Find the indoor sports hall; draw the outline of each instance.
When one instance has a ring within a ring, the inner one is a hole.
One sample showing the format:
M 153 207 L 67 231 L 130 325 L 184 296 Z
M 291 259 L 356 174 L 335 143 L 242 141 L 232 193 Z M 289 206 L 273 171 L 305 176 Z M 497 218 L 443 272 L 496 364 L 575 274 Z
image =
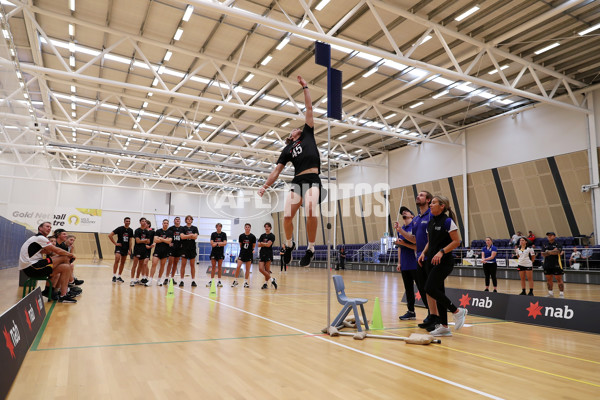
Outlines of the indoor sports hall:
M 276 399 L 399 399 L 424 397 L 446 399 L 598 399 L 600 395 L 600 246 L 596 236 L 600 222 L 600 2 L 595 0 L 39 0 L 0 0 L 0 366 L 0 397 L 10 399 L 135 399 L 139 398 Z

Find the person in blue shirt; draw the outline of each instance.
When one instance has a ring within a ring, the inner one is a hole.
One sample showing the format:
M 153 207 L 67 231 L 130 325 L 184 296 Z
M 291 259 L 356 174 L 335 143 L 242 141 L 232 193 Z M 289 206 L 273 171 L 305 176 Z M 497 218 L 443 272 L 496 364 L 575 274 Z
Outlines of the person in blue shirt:
M 398 238 L 394 243 L 398 246 L 399 258 L 399 263 L 396 269 L 401 273 L 405 289 L 407 306 L 408 310 L 405 314 L 399 317 L 400 320 L 416 320 L 416 315 L 414 307 L 415 301 L 414 285 L 416 281 L 417 260 L 416 259 L 416 245 L 406 240 L 399 232 L 400 225 L 396 221 L 395 226 Z M 401 212 L 404 223 L 403 230 L 407 232 L 412 232 L 412 222 L 415 215 L 407 208 L 402 206 Z
M 413 220 L 411 226 L 412 232 L 407 232 L 401 228 L 399 232 L 406 240 L 416 244 L 416 254 L 417 260 L 428 243 L 427 228 L 431 217 L 430 204 L 434 196 L 429 191 L 420 191 L 415 199 L 416 206 L 418 207 L 419 213 Z M 425 290 L 425 284 L 427 280 L 428 271 L 419 264 L 416 272 L 417 286 L 424 304 L 428 311 L 428 316 L 418 326 L 423 329 L 431 328 L 435 328 L 435 325 L 429 317 L 429 309 L 427 297 Z
M 493 241 L 491 237 L 486 237 L 485 241 L 486 245 L 482 250 L 482 258 L 483 268 L 485 276 L 485 291 L 489 291 L 490 276 L 494 287 L 494 292 L 497 292 L 497 279 L 496 275 L 497 267 L 496 259 L 497 253 L 497 248 L 493 245 Z

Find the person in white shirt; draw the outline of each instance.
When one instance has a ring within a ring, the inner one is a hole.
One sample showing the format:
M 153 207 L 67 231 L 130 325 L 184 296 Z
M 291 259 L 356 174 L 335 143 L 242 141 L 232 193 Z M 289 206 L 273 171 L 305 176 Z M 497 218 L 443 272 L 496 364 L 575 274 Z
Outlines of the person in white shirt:
M 60 289 L 60 293 L 59 302 L 68 303 L 76 303 L 77 301 L 71 296 L 67 294 L 69 281 L 71 274 L 70 260 L 76 259 L 73 254 L 59 247 L 52 245 L 47 238 L 53 228 L 50 222 L 44 222 L 38 226 L 38 234 L 29 238 L 22 246 L 20 251 L 19 266 L 19 270 L 23 270 L 26 275 L 31 278 L 42 278 L 49 277 L 54 288 Z
M 581 252 L 575 247 L 569 259 L 569 263 L 572 268 L 573 264 L 578 263 L 580 258 L 582 257 Z
M 526 295 L 526 284 L 525 279 L 527 278 L 529 285 L 529 291 L 528 295 L 533 297 L 533 262 L 535 259 L 535 254 L 534 250 L 530 247 L 528 247 L 528 243 L 527 238 L 521 237 L 519 241 L 519 247 L 515 251 L 518 258 L 518 269 L 521 281 L 522 293 L 521 291 L 520 295 Z

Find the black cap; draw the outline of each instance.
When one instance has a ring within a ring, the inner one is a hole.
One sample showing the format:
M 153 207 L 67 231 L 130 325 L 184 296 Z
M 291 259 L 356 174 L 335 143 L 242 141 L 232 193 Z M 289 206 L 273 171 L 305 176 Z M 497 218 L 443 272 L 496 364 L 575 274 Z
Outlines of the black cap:
M 411 210 L 404 206 L 403 205 L 400 209 L 400 214 L 401 214 L 405 211 L 407 211 L 412 215 L 414 216 L 415 215 Z
M 61 228 L 54 230 L 54 237 L 58 238 L 56 237 L 62 233 L 67 231 L 66 230 Z
M 550 236 L 551 235 L 556 236 L 556 234 L 554 232 L 550 231 L 546 233 L 546 236 Z

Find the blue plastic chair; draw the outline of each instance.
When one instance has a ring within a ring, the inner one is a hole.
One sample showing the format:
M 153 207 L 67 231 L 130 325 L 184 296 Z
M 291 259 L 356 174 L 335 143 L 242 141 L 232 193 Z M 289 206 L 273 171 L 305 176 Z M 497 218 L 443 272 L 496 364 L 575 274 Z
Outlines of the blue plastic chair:
M 362 332 L 361 326 L 361 322 L 358 311 L 357 306 L 360 306 L 363 318 L 363 322 L 366 330 L 369 330 L 367 319 L 363 304 L 367 303 L 369 299 L 357 298 L 350 298 L 345 295 L 345 287 L 342 276 L 334 274 L 333 279 L 337 300 L 343 307 L 343 308 L 330 325 L 338 328 L 343 327 L 343 322 L 347 315 L 353 310 L 358 332 Z

